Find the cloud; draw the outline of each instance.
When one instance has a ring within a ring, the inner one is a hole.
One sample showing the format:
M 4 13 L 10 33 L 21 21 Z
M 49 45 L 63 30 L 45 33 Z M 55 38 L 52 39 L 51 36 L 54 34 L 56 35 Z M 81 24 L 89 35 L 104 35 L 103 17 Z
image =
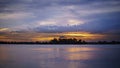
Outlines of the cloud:
M 15 19 L 19 20 L 17 19 L 23 19 L 31 16 L 32 18 L 33 16 L 33 15 L 29 13 L 20 12 L 16 13 L 18 12 L 14 13 L 0 13 L 0 19 L 12 19 L 17 20 Z
M 0 32 L 10 30 L 7 28 L 0 28 Z
M 119 14 L 120 10 L 120 1 L 116 0 L 104 0 L 106 1 L 100 0 L 11 0 L 13 1 L 7 0 L 1 0 L 0 3 L 0 27 L 9 28 L 14 29 L 12 30 L 25 31 L 25 30 L 29 31 L 46 32 L 60 32 L 81 31 L 85 31 L 95 33 L 106 33 L 110 34 L 115 33 L 120 34 L 118 33 L 120 32 L 115 30 L 119 29 L 120 23 L 119 25 L 120 18 Z
M 84 24 L 84 22 L 80 20 L 69 18 L 71 19 L 67 18 L 69 19 L 62 19 L 60 20 L 56 18 L 57 19 L 52 19 L 44 21 L 39 21 L 35 23 L 37 24 L 36 27 L 45 26 L 72 26 L 77 25 Z
M 29 13 L 25 12 L 16 12 L 12 13 L 0 13 L 0 19 L 1 23 L 0 21 L 0 27 L 4 27 L 9 28 L 19 26 L 23 26 L 23 23 L 25 25 L 30 23 L 28 22 L 32 20 L 31 19 L 35 18 L 37 16 L 34 16 L 34 14 L 27 12 Z

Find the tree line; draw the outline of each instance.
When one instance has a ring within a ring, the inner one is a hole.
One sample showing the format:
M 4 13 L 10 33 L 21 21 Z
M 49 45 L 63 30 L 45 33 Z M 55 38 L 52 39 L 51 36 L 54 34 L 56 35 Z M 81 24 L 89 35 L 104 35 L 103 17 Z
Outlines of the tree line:
M 60 39 L 58 39 L 55 38 L 47 42 L 42 42 L 38 41 L 34 42 L 19 42 L 13 41 L 9 42 L 5 41 L 0 41 L 0 44 L 120 44 L 120 41 L 111 41 L 109 42 L 105 41 L 91 42 L 87 42 L 83 40 L 79 39 L 81 40 L 77 40 L 76 38 L 62 39 L 58 38 Z

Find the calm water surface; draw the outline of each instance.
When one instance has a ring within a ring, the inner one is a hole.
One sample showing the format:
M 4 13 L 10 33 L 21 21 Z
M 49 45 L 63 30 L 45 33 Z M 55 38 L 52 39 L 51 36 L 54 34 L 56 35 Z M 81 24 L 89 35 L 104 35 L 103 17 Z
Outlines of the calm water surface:
M 0 68 L 120 68 L 120 45 L 0 45 Z

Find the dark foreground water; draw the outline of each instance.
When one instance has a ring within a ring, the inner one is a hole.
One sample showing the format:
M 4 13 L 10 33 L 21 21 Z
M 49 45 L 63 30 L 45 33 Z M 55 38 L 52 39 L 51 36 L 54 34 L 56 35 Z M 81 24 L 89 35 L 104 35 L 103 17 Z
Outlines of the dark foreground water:
M 0 68 L 120 68 L 120 45 L 0 45 Z

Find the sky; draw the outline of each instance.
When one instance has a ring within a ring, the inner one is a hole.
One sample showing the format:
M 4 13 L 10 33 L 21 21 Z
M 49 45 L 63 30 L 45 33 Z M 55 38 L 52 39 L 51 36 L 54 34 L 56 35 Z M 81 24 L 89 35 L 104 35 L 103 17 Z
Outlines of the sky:
M 46 41 L 50 40 L 54 38 L 59 38 L 60 36 L 64 36 L 70 38 L 74 38 L 81 39 L 89 41 L 94 41 L 103 40 L 110 41 L 115 40 L 120 41 L 120 0 L 0 0 L 0 41 Z

